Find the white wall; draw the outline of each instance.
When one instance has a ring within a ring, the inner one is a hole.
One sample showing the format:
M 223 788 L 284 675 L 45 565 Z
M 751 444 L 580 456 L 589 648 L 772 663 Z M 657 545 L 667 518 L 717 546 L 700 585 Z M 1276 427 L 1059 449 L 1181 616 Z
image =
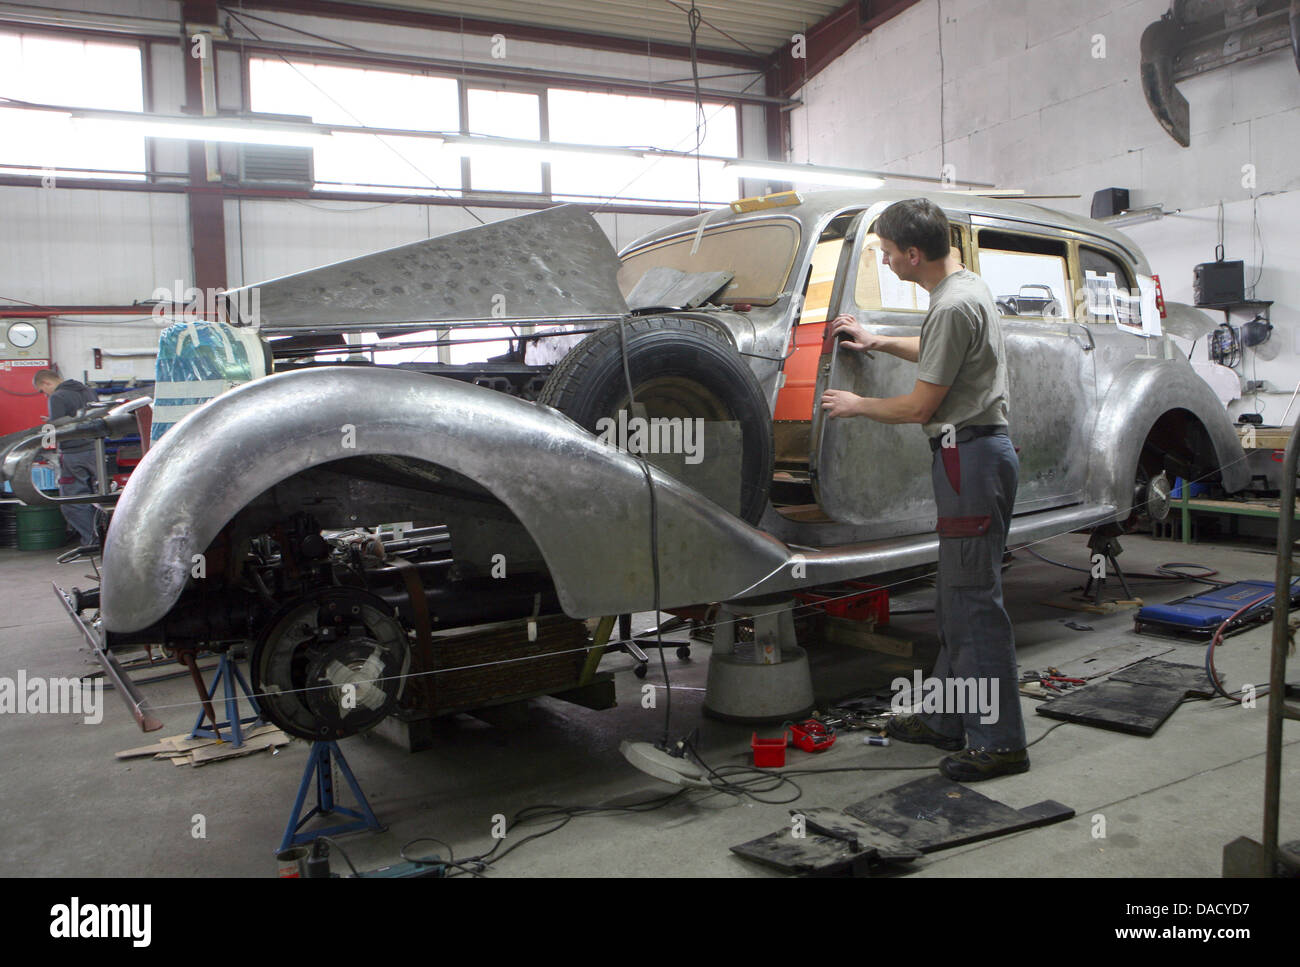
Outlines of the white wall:
M 804 104 L 792 112 L 790 160 L 937 176 L 950 163 L 955 177 L 1045 194 L 1079 195 L 1039 203 L 1087 215 L 1094 190 L 1114 186 L 1132 189 L 1131 207 L 1160 204 L 1183 214 L 1128 229 L 1161 277 L 1166 298 L 1190 303 L 1193 265 L 1214 259 L 1216 205 L 1225 202 L 1227 257 L 1244 259 L 1248 283 L 1260 268 L 1260 252 L 1251 253 L 1252 213 L 1256 202 L 1264 244 L 1257 298 L 1272 299 L 1279 355 L 1273 362 L 1259 362 L 1249 349 L 1238 372 L 1244 378 L 1263 378 L 1281 394 L 1260 396 L 1265 420 L 1279 420 L 1300 375 L 1300 264 L 1296 257 L 1300 191 L 1300 77 L 1288 49 L 1201 76 L 1178 85 L 1191 106 L 1191 148 L 1183 148 L 1167 135 L 1146 106 L 1139 80 L 1139 39 L 1144 28 L 1169 10 L 1169 0 L 924 0 L 861 40 L 798 93 Z M 1256 411 L 1254 398 L 1230 406 L 1230 412 Z M 944 83 L 940 132 L 940 21 Z M 1245 178 L 1244 165 L 1253 165 L 1254 183 Z
M 1242 363 L 1236 369 L 1243 379 L 1264 380 L 1268 389 L 1256 399 L 1254 394 L 1228 405 L 1230 414 L 1261 412 L 1266 423 L 1279 424 L 1300 376 L 1300 243 L 1300 192 L 1295 191 L 1259 199 L 1257 226 L 1250 199 L 1224 204 L 1224 233 L 1226 258 L 1244 260 L 1248 298 L 1252 281 L 1259 275 L 1254 297 L 1275 302 L 1270 312 L 1275 329 L 1269 341 L 1277 354 L 1273 360 L 1264 360 L 1254 349 L 1244 349 Z M 1129 227 L 1125 232 L 1142 246 L 1160 275 L 1166 300 L 1193 303 L 1191 265 L 1212 260 L 1217 237 L 1217 206 L 1185 211 L 1180 215 Z M 1191 358 L 1207 360 L 1207 340 L 1198 340 Z M 1253 319 L 1253 313 L 1233 313 L 1229 320 L 1235 327 Z M 1290 426 L 1300 414 L 1300 399 L 1285 420 Z M 1221 310 L 1205 310 L 1217 325 L 1225 320 Z M 1262 258 L 1259 238 L 1252 242 L 1256 227 L 1262 242 Z M 1185 351 L 1190 347 L 1186 340 L 1179 340 Z

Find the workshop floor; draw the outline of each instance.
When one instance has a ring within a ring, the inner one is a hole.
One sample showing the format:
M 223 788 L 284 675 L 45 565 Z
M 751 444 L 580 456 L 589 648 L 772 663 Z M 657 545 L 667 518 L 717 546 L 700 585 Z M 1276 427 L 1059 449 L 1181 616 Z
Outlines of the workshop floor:
M 144 737 L 118 698 L 105 692 L 103 721 L 91 726 L 70 715 L 0 714 L 0 875 L 275 875 L 274 859 L 308 754 L 305 742 L 195 769 L 149 759 L 118 761 L 113 753 L 189 729 L 195 715 L 193 686 L 179 679 L 148 686 L 150 700 L 166 723 L 163 731 Z M 1031 772 L 980 784 L 979 791 L 1017 807 L 1053 798 L 1077 811 L 1069 822 L 926 856 L 911 867 L 911 876 L 1218 876 L 1223 845 L 1239 836 L 1261 837 L 1266 701 L 1251 711 L 1221 701 L 1185 703 L 1151 739 L 1075 725 L 1060 726 L 1031 750 Z M 589 805 L 638 802 L 672 790 L 630 768 L 617 750 L 622 739 L 657 739 L 663 726 L 663 691 L 656 709 L 644 709 L 631 658 L 617 654 L 601 667 L 617 671 L 619 708 L 599 713 L 549 699 L 529 703 L 512 726 L 491 726 L 464 715 L 439 723 L 436 748 L 413 755 L 376 736 L 348 739 L 342 746 L 386 832 L 349 835 L 342 842 L 357 866 L 371 869 L 395 861 L 403 844 L 426 835 L 454 844 L 457 858 L 489 849 L 494 818 L 537 804 Z M 690 791 L 660 810 L 581 816 L 551 836 L 523 845 L 492 868 L 490 876 L 775 876 L 734 856 L 727 847 L 789 825 L 789 807 Z M 83 643 L 49 584 L 91 586 L 86 564 L 58 566 L 55 552 L 0 551 L 0 676 L 74 676 L 93 670 Z M 1006 593 L 1023 669 L 1058 665 L 1111 645 L 1136 641 L 1130 612 L 1104 617 L 1055 609 L 1042 603 L 1078 585 L 1080 576 L 1018 553 L 1006 577 Z M 815 757 L 792 750 L 791 765 L 868 766 L 881 770 L 800 777 L 801 806 L 842 806 L 928 773 L 893 768 L 935 764 L 941 753 L 919 746 L 864 747 L 859 736 L 846 733 L 832 749 Z M 700 726 L 704 753 L 712 765 L 745 763 L 751 730 L 701 718 L 708 645 L 698 645 L 692 662 L 682 662 L 669 649 L 674 737 Z M 1263 546 L 1184 545 L 1129 536 L 1120 562 L 1128 571 L 1149 571 L 1164 561 L 1194 561 L 1217 568 L 1225 579 L 1272 579 L 1274 558 Z M 841 698 L 893 676 L 882 655 L 810 644 L 819 696 Z M 1217 667 L 1230 686 L 1267 680 L 1268 628 L 1232 637 L 1221 649 Z M 1284 760 L 1282 838 L 1300 838 L 1300 733 L 1289 725 Z M 1038 546 L 1041 553 L 1079 565 L 1087 558 L 1083 536 L 1071 535 Z M 893 631 L 933 642 L 933 614 L 895 617 Z M 1142 584 L 1137 592 L 1151 602 L 1193 593 L 1191 583 Z M 1054 723 L 1032 712 L 1038 702 L 1022 697 L 1031 742 Z M 1167 659 L 1201 663 L 1205 647 L 1172 643 Z M 663 684 L 656 655 L 646 682 Z M 1105 839 L 1094 838 L 1098 815 L 1105 818 Z M 191 835 L 201 814 L 207 837 Z M 1091 626 L 1090 632 L 1066 628 L 1066 620 Z M 533 830 L 522 829 L 508 837 L 507 846 Z

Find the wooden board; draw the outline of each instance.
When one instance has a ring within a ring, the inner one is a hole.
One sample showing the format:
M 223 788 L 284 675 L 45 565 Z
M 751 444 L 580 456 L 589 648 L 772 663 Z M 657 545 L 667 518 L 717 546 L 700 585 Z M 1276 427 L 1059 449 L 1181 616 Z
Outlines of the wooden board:
M 1187 503 L 1187 509 L 1194 511 L 1198 510 L 1249 515 L 1279 515 L 1281 506 L 1280 499 L 1266 499 L 1250 501 L 1223 500 L 1200 498 L 1190 498 Z M 1175 501 L 1170 505 L 1174 511 L 1183 507 L 1182 501 Z M 1300 517 L 1300 498 L 1297 498 L 1296 513 Z
M 1249 441 L 1252 445 L 1250 449 L 1272 449 L 1285 450 L 1291 431 L 1290 427 L 1239 426 L 1235 427 L 1244 447 Z
M 824 640 L 830 643 L 849 646 L 871 651 L 904 657 L 911 657 L 913 653 L 913 643 L 909 640 L 894 637 L 876 632 L 874 621 L 856 621 L 829 615 L 824 617 L 821 623 L 821 634 Z
M 1107 615 L 1123 610 L 1135 609 L 1142 607 L 1144 603 L 1142 599 L 1103 601 L 1098 605 L 1090 599 L 1080 598 L 1070 598 L 1068 599 L 1056 599 L 1043 602 L 1049 606 L 1061 609 Z

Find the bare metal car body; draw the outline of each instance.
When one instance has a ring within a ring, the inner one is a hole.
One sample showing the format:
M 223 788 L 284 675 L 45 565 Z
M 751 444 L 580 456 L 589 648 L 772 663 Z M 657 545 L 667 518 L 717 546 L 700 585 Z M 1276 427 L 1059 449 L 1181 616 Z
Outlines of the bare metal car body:
M 211 639 L 256 638 L 258 593 L 240 576 L 239 547 L 305 514 L 321 531 L 401 520 L 447 527 L 455 563 L 441 600 L 453 598 L 463 575 L 484 575 L 500 553 L 572 619 L 649 610 L 653 605 L 650 510 L 643 464 L 549 407 L 467 382 L 376 366 L 335 367 L 274 374 L 222 395 L 177 424 L 150 451 L 125 488 L 107 537 L 100 602 L 108 644 L 172 637 L 195 643 L 206 634 L 190 619 L 200 605 L 228 615 Z M 668 313 L 715 327 L 747 361 L 774 414 L 780 409 L 786 365 L 800 328 L 849 311 L 880 332 L 915 336 L 925 312 L 859 304 L 870 259 L 870 223 L 883 205 L 912 193 L 840 191 L 809 194 L 793 206 L 710 212 L 657 231 L 627 247 L 620 266 L 573 208 L 539 213 L 431 241 L 502 265 L 499 246 L 511 245 L 505 278 L 547 289 L 545 312 L 530 312 L 527 292 L 510 309 L 521 323 L 617 324 L 631 312 L 623 299 L 652 264 L 728 274 L 736 279 L 703 307 Z M 1012 545 L 1131 518 L 1144 481 L 1165 468 L 1214 475 L 1229 493 L 1247 484 L 1240 446 L 1222 405 L 1167 334 L 1142 337 L 1087 315 L 1067 297 L 1060 318 L 1003 317 L 1011 380 L 1011 436 L 1021 450 L 1021 484 L 1009 538 Z M 928 482 L 929 450 L 918 427 L 823 419 L 815 408 L 772 424 L 785 440 L 785 481 L 809 497 L 799 508 L 773 500 L 756 524 L 748 523 L 667 472 L 653 468 L 661 608 L 679 608 L 896 571 L 936 560 L 935 512 Z M 938 193 L 928 195 L 947 211 L 968 266 L 978 271 L 982 238 L 1027 237 L 1026 246 L 1060 247 L 1062 272 L 1081 283 L 1080 252 L 1101 253 L 1122 267 L 1130 287 L 1151 270 L 1133 242 L 1099 223 L 1025 204 Z M 393 296 L 384 279 L 367 278 L 378 295 L 341 306 L 316 273 L 262 286 L 264 332 L 429 328 L 431 320 L 490 318 L 421 311 L 418 289 Z M 898 360 L 848 353 L 828 343 L 818 358 L 812 400 L 828 385 L 880 397 L 910 391 L 916 370 Z M 413 251 L 394 261 L 417 284 L 449 269 Z M 808 311 L 816 261 L 827 275 L 828 253 L 835 257 L 825 310 Z M 745 291 L 749 258 L 782 276 L 764 292 Z M 782 239 L 779 253 L 720 243 L 728 234 L 754 230 L 756 241 Z M 330 284 L 375 271 L 376 262 L 327 268 Z M 1167 325 L 1200 325 L 1195 310 L 1170 305 Z M 466 621 L 493 618 L 492 595 L 479 594 L 481 605 Z M 597 269 L 583 273 L 577 250 L 594 253 Z M 332 307 L 313 316 L 312 289 Z M 199 555 L 208 559 L 206 577 L 194 577 Z M 346 427 L 354 428 L 349 449 L 339 448 Z M 469 241 L 491 229 L 493 245 Z

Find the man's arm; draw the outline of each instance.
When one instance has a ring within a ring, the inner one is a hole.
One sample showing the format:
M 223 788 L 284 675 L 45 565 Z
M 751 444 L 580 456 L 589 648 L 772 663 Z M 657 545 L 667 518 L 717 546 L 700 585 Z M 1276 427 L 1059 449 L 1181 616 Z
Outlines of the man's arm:
M 851 314 L 840 314 L 832 323 L 832 335 L 836 337 L 841 333 L 847 333 L 848 338 L 843 341 L 847 348 L 863 351 L 879 350 L 913 363 L 918 362 L 920 342 L 919 336 L 911 337 L 889 336 L 871 333 Z
M 887 398 L 864 398 L 843 390 L 828 390 L 823 395 L 821 405 L 827 416 L 836 417 L 864 416 L 875 421 L 888 424 L 928 423 L 951 387 L 918 380 L 910 394 Z

